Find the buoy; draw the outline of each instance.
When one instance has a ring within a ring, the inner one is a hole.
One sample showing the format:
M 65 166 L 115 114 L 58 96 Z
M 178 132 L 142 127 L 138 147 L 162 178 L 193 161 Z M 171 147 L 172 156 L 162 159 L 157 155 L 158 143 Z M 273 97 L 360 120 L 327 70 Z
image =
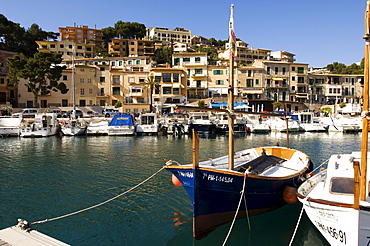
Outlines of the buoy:
M 297 202 L 297 197 L 296 192 L 297 194 L 297 189 L 294 183 L 293 184 L 287 185 L 284 189 L 283 193 L 283 197 L 284 201 L 290 204 Z
M 172 181 L 175 186 L 181 186 L 182 185 L 178 178 L 173 174 L 172 175 Z

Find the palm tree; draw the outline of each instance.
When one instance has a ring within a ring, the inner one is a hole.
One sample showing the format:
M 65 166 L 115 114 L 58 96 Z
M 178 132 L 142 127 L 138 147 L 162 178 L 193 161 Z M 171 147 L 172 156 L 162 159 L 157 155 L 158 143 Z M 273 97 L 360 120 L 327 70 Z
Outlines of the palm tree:
M 150 111 L 152 111 L 152 98 L 153 92 L 157 85 L 159 85 L 159 82 L 156 81 L 153 75 L 149 75 L 151 76 L 148 76 L 145 82 L 145 86 L 143 86 L 149 90 L 149 97 L 150 107 Z

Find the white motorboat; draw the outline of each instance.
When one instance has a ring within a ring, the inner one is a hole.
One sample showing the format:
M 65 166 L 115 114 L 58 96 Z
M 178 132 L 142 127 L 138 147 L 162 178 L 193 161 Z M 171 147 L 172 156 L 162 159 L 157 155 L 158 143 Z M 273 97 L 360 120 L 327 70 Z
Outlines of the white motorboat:
M 60 129 L 59 123 L 57 117 L 57 115 L 53 113 L 37 113 L 34 118 L 22 118 L 20 128 L 20 136 L 23 137 L 46 137 L 55 135 L 59 133 Z
M 101 117 L 93 117 L 87 127 L 86 134 L 89 135 L 108 135 L 108 126 L 111 120 L 111 118 Z
M 20 117 L 2 116 L 0 116 L 0 136 L 4 137 L 9 136 L 19 136 L 20 129 L 20 125 L 22 118 Z
M 354 119 L 344 117 L 340 115 L 338 115 L 334 116 L 324 117 L 319 119 L 319 123 L 323 124 L 327 127 L 329 132 L 345 132 L 343 133 L 350 132 L 357 132 L 361 131 L 361 126 L 359 125 L 357 120 L 352 120 Z
M 188 133 L 188 122 L 189 118 L 187 114 L 177 113 L 173 112 L 175 113 L 167 113 L 163 115 L 164 116 L 160 119 L 161 125 L 161 129 L 167 134 L 174 135 L 178 134 L 183 134 Z
M 297 120 L 300 126 L 301 130 L 301 131 L 310 132 L 324 132 L 328 131 L 328 129 L 327 125 L 324 124 L 319 122 L 315 122 L 314 119 L 314 113 L 312 112 L 300 112 L 298 113 L 294 113 L 290 118 L 294 120 Z
M 369 162 L 368 141 L 368 134 L 370 117 L 369 108 L 369 55 L 370 33 L 370 1 L 368 1 L 365 16 L 366 34 L 364 35 L 365 41 L 365 63 L 363 107 L 363 114 L 362 147 L 361 152 L 353 152 L 349 154 L 344 154 L 332 155 L 328 162 L 327 167 L 300 185 L 297 193 L 299 201 L 303 204 L 303 207 L 308 217 L 312 223 L 331 245 L 369 245 L 370 239 L 370 201 L 369 186 L 370 168 L 366 167 Z
M 120 115 L 114 115 L 108 126 L 108 135 L 118 136 L 119 135 L 134 135 L 135 133 L 135 125 L 134 120 L 132 115 L 122 114 L 118 114 Z
M 246 128 L 249 128 L 249 131 L 252 133 L 270 133 L 271 130 L 269 125 L 264 122 L 261 115 L 256 115 L 250 114 L 248 115 L 244 115 L 246 122 Z
M 227 113 L 222 112 L 218 112 L 214 114 L 213 121 L 215 123 L 216 127 L 215 133 L 227 133 L 228 131 L 228 117 Z M 234 122 L 234 132 L 237 133 L 246 132 L 246 124 L 244 120 L 240 117 L 236 116 Z
M 77 119 L 63 119 L 60 124 L 61 124 L 61 130 L 64 135 L 69 136 L 85 135 L 87 128 L 87 122 L 80 118 L 75 118 Z
M 290 132 L 296 132 L 300 131 L 300 126 L 298 121 L 297 120 L 287 119 L 287 120 L 282 118 L 283 116 L 282 117 L 278 116 L 270 116 L 270 118 L 265 121 L 265 125 L 266 124 L 270 127 L 271 131 L 276 132 L 286 132 L 288 128 L 289 133 Z
M 190 112 L 189 115 L 189 131 L 191 131 L 193 129 L 198 132 L 209 133 L 215 133 L 216 128 L 216 124 L 210 119 L 209 114 L 208 112 Z
M 144 114 L 140 114 L 137 121 L 136 129 L 136 133 L 140 135 L 146 134 L 153 135 L 158 134 L 158 133 L 160 129 L 160 125 L 158 122 L 158 118 L 156 113 L 142 113 Z

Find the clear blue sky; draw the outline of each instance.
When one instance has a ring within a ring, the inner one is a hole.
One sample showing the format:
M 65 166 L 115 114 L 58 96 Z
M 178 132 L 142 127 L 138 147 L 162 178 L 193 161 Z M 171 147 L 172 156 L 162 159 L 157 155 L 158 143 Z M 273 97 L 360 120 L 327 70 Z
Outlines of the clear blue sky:
M 228 24 L 231 4 L 235 5 L 234 13 L 235 19 L 234 23 L 236 36 L 254 48 L 263 48 L 275 51 L 281 50 L 290 52 L 296 55 L 296 62 L 308 63 L 310 67 L 322 67 L 334 62 L 339 62 L 348 65 L 362 60 L 364 52 L 364 42 L 362 38 L 364 31 L 364 12 L 366 5 L 366 0 L 312 0 L 308 1 L 296 0 L 188 0 L 184 1 L 170 0 L 163 1 L 141 0 L 112 0 L 108 1 L 94 0 L 85 1 L 77 0 L 54 1 L 38 0 L 0 0 L 0 13 L 4 15 L 10 20 L 27 29 L 34 23 L 38 24 L 43 30 L 57 32 L 59 27 L 73 26 L 74 24 L 100 28 L 113 26 L 118 20 L 143 23 L 147 27 L 166 27 L 172 29 L 180 27 L 190 30 L 196 35 L 224 40 L 228 39 Z

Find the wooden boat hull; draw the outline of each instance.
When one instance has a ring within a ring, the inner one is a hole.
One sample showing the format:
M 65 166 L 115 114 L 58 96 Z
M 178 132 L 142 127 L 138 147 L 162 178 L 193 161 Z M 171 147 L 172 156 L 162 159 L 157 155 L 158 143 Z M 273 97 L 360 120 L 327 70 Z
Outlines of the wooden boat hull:
M 207 168 L 173 168 L 169 167 L 168 170 L 172 172 L 184 187 L 188 194 L 193 205 L 193 235 L 196 239 L 200 239 L 217 227 L 221 225 L 232 221 L 235 215 L 243 188 L 244 178 L 244 173 L 231 173 L 214 170 Z M 246 182 L 244 199 L 246 200 L 248 216 L 260 214 L 276 209 L 286 204 L 283 198 L 283 193 L 286 186 L 297 181 L 299 175 L 282 178 L 270 178 L 250 175 L 246 178 Z M 238 218 L 245 217 L 246 213 L 245 203 L 243 201 L 238 214 Z

